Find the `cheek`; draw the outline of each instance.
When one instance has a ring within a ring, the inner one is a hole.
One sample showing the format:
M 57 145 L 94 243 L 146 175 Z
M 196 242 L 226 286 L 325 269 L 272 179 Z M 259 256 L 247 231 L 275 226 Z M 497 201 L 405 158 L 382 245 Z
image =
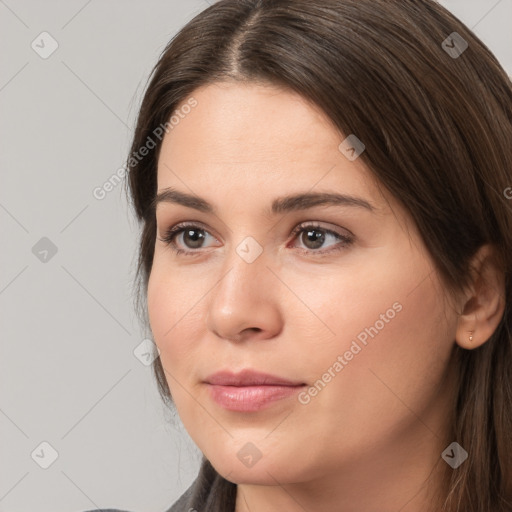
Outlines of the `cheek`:
M 174 322 L 174 316 L 170 294 L 170 288 L 165 276 L 159 271 L 158 264 L 155 263 L 151 272 L 148 283 L 147 297 L 148 315 L 151 329 L 157 345 L 161 350 L 165 332 L 171 328 Z
M 346 302 L 335 330 L 342 333 L 337 353 L 331 351 L 329 360 L 323 360 L 324 368 L 317 368 L 318 372 L 325 371 L 335 360 L 352 346 L 357 353 L 347 362 L 324 399 L 336 405 L 333 423 L 341 422 L 354 437 L 353 441 L 366 432 L 368 439 L 374 439 L 376 428 L 384 438 L 405 431 L 435 403 L 439 387 L 443 380 L 452 346 L 449 330 L 444 322 L 443 305 L 437 284 L 430 279 L 423 279 L 429 273 L 424 267 L 421 272 L 387 274 L 386 278 L 374 276 L 372 283 L 365 283 L 367 301 L 353 288 L 354 300 Z
M 308 372 L 309 382 L 315 382 L 331 369 L 337 375 L 315 399 L 318 404 L 332 402 L 338 405 L 339 414 L 346 418 L 345 411 L 359 412 L 350 417 L 367 416 L 369 421 L 381 421 L 383 416 L 397 414 L 397 408 L 407 412 L 406 403 L 412 408 L 423 408 L 442 379 L 452 348 L 451 335 L 445 321 L 444 306 L 441 296 L 441 286 L 429 261 L 417 253 L 409 250 L 409 244 L 405 242 L 401 245 L 396 244 L 378 254 L 376 250 L 368 260 L 330 280 L 326 289 L 324 284 L 307 295 L 307 302 L 311 310 L 319 312 L 319 316 L 330 331 L 330 335 L 320 339 L 312 336 L 309 344 L 317 348 L 308 359 L 310 366 Z M 339 356 L 344 358 L 343 367 L 332 368 Z M 314 325 L 323 325 L 317 321 Z
M 155 343 L 160 351 L 160 356 L 165 369 L 174 374 L 179 371 L 190 357 L 191 345 L 187 340 L 193 340 L 189 329 L 197 324 L 197 310 L 192 307 L 196 301 L 189 290 L 182 285 L 172 273 L 162 271 L 158 261 L 155 261 L 148 283 L 147 299 L 149 320 Z M 169 382 L 170 387 L 173 382 Z
M 196 388 L 198 376 L 197 372 L 204 357 L 201 353 L 201 340 L 204 339 L 205 295 L 212 285 L 207 279 L 203 279 L 179 269 L 170 268 L 163 255 L 155 255 L 155 259 L 148 283 L 147 299 L 149 320 L 154 341 L 160 351 L 160 359 L 173 400 L 180 414 L 186 417 L 196 409 L 196 400 L 191 398 L 198 392 Z

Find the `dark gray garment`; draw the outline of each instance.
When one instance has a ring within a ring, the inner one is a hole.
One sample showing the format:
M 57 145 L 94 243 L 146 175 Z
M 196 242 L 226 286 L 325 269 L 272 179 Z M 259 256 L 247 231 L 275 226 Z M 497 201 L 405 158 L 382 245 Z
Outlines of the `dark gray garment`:
M 226 480 L 220 475 L 216 471 L 207 459 L 203 456 L 201 466 L 197 477 L 193 483 L 177 501 L 165 512 L 235 512 L 235 505 L 237 488 L 236 484 Z

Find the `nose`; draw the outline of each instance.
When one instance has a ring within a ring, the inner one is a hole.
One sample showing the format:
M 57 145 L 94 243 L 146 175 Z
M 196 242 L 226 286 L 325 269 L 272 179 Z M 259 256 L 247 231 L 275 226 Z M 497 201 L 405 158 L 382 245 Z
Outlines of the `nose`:
M 249 339 L 264 340 L 278 335 L 282 328 L 282 317 L 279 298 L 279 281 L 268 267 L 268 262 L 264 251 L 254 261 L 250 262 L 242 257 L 233 249 L 231 255 L 226 261 L 222 271 L 219 275 L 219 280 L 210 293 L 207 314 L 207 328 L 217 336 L 227 340 L 239 342 Z

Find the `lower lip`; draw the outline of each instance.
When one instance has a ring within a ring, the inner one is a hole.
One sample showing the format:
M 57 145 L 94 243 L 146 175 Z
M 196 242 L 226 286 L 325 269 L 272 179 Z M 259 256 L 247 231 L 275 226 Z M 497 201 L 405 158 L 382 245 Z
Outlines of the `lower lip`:
M 210 391 L 210 395 L 215 402 L 227 410 L 243 412 L 251 412 L 260 410 L 268 406 L 275 401 L 289 397 L 297 393 L 298 390 L 304 387 L 303 385 L 293 386 L 272 385 L 240 386 L 227 386 L 207 384 Z

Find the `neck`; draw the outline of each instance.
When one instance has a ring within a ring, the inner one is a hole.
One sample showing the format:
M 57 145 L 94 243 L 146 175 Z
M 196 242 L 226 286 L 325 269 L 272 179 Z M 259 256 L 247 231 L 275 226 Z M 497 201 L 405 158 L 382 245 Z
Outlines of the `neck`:
M 433 504 L 440 494 L 447 467 L 440 455 L 448 443 L 429 433 L 427 437 L 423 431 L 423 440 L 404 447 L 403 439 L 400 445 L 390 446 L 380 453 L 371 453 L 346 467 L 334 468 L 325 476 L 318 480 L 288 484 L 277 483 L 273 486 L 238 484 L 237 491 L 235 512 L 303 512 L 307 510 L 335 510 L 339 512 L 398 512 L 426 512 L 437 509 Z

